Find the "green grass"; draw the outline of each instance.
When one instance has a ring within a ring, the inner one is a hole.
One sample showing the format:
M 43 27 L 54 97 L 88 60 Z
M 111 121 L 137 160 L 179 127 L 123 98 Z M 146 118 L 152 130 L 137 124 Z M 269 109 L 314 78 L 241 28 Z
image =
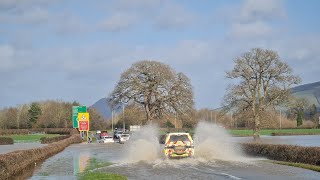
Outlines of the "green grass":
M 79 176 L 79 180 L 127 180 L 127 177 L 120 175 L 116 174 L 112 174 L 100 172 L 89 172 L 85 173 Z
M 272 161 L 272 163 L 283 165 L 291 166 L 296 167 L 307 169 L 315 171 L 320 172 L 320 166 L 311 165 L 307 164 L 299 163 L 290 162 L 276 161 Z
M 104 167 L 111 165 L 113 164 L 109 162 L 99 161 L 95 158 L 90 158 L 88 162 L 90 164 L 86 167 L 86 171 L 88 171 L 99 168 Z
M 24 142 L 39 142 L 40 140 L 40 138 L 45 137 L 50 137 L 61 136 L 58 134 L 27 134 L 25 135 L 8 135 L 10 136 L 6 135 L 5 137 L 9 137 L 13 138 L 13 139 L 15 143 Z
M 274 132 L 277 133 L 281 133 L 290 135 L 297 134 L 295 135 L 304 134 L 320 134 L 320 129 L 262 129 L 261 131 L 261 135 L 270 135 Z M 236 136 L 252 136 L 253 134 L 253 130 L 230 130 L 228 131 L 231 135 Z
M 88 160 L 89 164 L 86 168 L 84 172 L 78 175 L 78 179 L 81 180 L 127 180 L 127 177 L 121 175 L 109 173 L 99 172 L 91 171 L 98 168 L 109 166 L 113 163 L 102 161 L 100 161 L 95 158 L 92 158 Z

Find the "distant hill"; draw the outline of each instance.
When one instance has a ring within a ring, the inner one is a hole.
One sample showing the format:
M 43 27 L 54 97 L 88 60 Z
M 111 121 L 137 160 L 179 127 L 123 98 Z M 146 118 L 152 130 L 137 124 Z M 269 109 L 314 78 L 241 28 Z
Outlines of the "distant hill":
M 311 104 L 315 104 L 317 107 L 319 111 L 320 107 L 320 80 L 319 82 L 311 83 L 298 86 L 292 88 L 292 92 L 294 96 L 298 97 L 302 97 L 308 99 Z
M 102 98 L 96 102 L 91 106 L 89 107 L 93 108 L 101 114 L 101 115 L 105 120 L 110 119 L 111 119 L 112 113 L 111 109 L 107 102 L 107 98 Z

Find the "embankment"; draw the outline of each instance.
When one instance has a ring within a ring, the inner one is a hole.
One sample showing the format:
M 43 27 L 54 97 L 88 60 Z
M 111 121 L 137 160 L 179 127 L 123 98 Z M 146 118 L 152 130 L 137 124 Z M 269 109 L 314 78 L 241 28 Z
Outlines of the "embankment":
M 0 179 L 11 179 L 13 177 L 18 175 L 25 170 L 33 166 L 38 162 L 40 162 L 62 151 L 71 144 L 76 143 L 81 143 L 81 139 L 77 132 L 77 130 L 64 128 L 60 128 L 58 129 L 52 129 L 20 130 L 22 131 L 16 130 L 1 130 L 0 134 L 18 134 L 29 133 L 35 131 L 39 131 L 44 132 L 50 134 L 69 134 L 66 138 L 57 142 L 54 142 L 43 147 L 26 150 L 20 150 L 12 152 L 5 154 L 0 154 Z M 49 139 L 48 142 L 56 141 L 58 139 Z

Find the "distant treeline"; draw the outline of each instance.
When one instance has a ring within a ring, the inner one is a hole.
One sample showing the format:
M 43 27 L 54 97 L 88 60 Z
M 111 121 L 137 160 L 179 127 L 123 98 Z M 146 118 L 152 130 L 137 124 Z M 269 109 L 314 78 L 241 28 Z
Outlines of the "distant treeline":
M 16 107 L 10 107 L 0 110 L 0 129 L 18 129 L 41 128 L 72 128 L 72 106 L 77 106 L 81 105 L 77 102 L 67 102 L 51 100 L 36 102 L 29 104 L 20 105 Z M 88 111 L 90 114 L 90 129 L 106 129 L 106 123 L 100 115 L 93 109 L 89 108 Z

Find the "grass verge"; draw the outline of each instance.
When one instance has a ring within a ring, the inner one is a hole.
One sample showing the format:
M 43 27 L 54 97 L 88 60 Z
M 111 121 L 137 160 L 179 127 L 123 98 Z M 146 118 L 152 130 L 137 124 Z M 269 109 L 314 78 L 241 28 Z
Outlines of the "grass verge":
M 128 179 L 124 176 L 116 174 L 112 174 L 100 172 L 87 172 L 83 174 L 79 177 L 79 180 L 126 180 Z
M 278 161 L 270 161 L 273 163 L 277 164 L 290 166 L 302 168 L 311 170 L 315 171 L 320 172 L 320 166 L 311 165 L 307 164 L 299 163 L 290 162 Z
M 8 137 L 13 139 L 15 143 L 24 142 L 39 142 L 41 138 L 46 137 L 48 138 L 52 137 L 61 136 L 58 134 L 27 134 L 25 135 L 12 135 L 0 136 L 3 137 Z
M 81 180 L 120 180 L 127 180 L 127 177 L 126 177 L 122 175 L 110 173 L 101 172 L 91 171 L 98 168 L 105 167 L 111 165 L 112 165 L 112 163 L 103 161 L 100 161 L 95 158 L 91 158 L 88 162 L 89 165 L 86 168 L 84 172 L 78 175 L 78 179 Z

